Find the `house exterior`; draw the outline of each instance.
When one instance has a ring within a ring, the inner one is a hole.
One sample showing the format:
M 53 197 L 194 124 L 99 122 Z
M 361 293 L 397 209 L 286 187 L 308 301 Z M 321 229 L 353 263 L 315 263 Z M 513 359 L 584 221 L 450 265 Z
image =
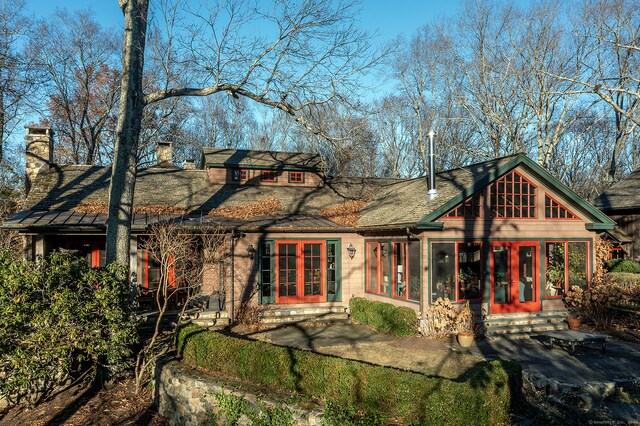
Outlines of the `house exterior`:
M 159 164 L 139 172 L 136 186 L 131 241 L 131 265 L 139 286 L 151 289 L 157 274 L 140 244 L 151 224 L 168 219 L 178 220 L 182 226 L 214 227 L 225 233 L 229 252 L 228 260 L 205 276 L 201 287 L 205 293 L 223 292 L 228 312 L 247 302 L 263 310 L 281 307 L 346 307 L 350 298 L 356 296 L 413 308 L 420 316 L 439 296 L 460 304 L 468 302 L 488 314 L 563 311 L 562 296 L 571 285 L 586 287 L 594 268 L 594 238 L 598 232 L 614 229 L 615 223 L 522 153 L 439 173 L 432 184 L 438 193 L 429 195 L 429 178 L 393 179 L 324 176 L 321 157 L 313 154 L 233 150 L 206 148 L 199 168 L 180 168 L 172 164 L 169 144 L 160 144 Z M 26 235 L 28 253 L 33 256 L 64 248 L 76 250 L 95 266 L 104 265 L 105 229 L 110 167 L 56 165 L 51 163 L 51 130 L 31 126 L 27 130 L 27 181 L 30 188 L 25 209 L 2 225 Z
M 614 220 L 617 224 L 621 235 L 617 239 L 620 243 L 614 252 L 614 257 L 628 257 L 635 260 L 640 259 L 640 169 L 638 169 L 606 190 L 594 200 L 594 205 Z M 619 252 L 623 254 L 615 254 Z

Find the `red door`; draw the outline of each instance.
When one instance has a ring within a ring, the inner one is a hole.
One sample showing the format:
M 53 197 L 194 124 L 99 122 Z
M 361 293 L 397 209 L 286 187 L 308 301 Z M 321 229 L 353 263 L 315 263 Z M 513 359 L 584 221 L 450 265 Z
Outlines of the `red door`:
M 540 310 L 539 285 L 538 281 L 539 273 L 539 247 L 536 243 L 524 242 L 492 242 L 491 247 L 490 261 L 491 273 L 491 302 L 490 313 L 535 312 Z
M 324 241 L 277 241 L 276 246 L 276 280 L 278 288 L 276 295 L 276 303 L 294 303 L 317 302 L 326 300 L 326 254 Z

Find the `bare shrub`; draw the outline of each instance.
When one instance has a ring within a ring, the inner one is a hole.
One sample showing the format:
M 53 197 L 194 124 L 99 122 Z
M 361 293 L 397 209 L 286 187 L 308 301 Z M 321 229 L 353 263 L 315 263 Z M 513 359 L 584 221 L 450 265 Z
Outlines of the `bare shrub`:
M 147 238 L 141 246 L 147 250 L 149 257 L 160 265 L 160 278 L 155 294 L 155 307 L 158 312 L 152 336 L 145 342 L 136 359 L 136 387 L 138 391 L 152 378 L 152 368 L 156 361 L 171 349 L 176 329 L 183 320 L 186 308 L 199 301 L 202 295 L 202 277 L 211 265 L 223 258 L 225 235 L 217 229 L 183 229 L 173 222 L 153 225 Z M 180 298 L 181 306 L 177 321 L 168 328 L 162 329 L 163 319 L 172 302 Z

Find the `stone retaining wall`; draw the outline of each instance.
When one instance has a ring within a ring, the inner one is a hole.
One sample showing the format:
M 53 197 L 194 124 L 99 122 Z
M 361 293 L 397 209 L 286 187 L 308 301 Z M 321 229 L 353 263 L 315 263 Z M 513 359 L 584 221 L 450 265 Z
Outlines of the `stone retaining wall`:
M 201 425 L 206 420 L 209 413 L 217 413 L 217 402 L 214 396 L 218 392 L 223 391 L 246 399 L 254 408 L 259 409 L 260 402 L 269 406 L 282 404 L 291 410 L 296 424 L 313 426 L 320 425 L 322 411 L 316 406 L 312 408 L 301 407 L 299 403 L 285 403 L 275 395 L 266 395 L 240 388 L 236 385 L 227 382 L 223 382 L 218 378 L 202 373 L 176 361 L 159 362 L 156 368 L 156 390 L 155 399 L 159 414 L 166 418 L 171 425 Z M 242 420 L 240 424 L 247 424 L 246 419 Z

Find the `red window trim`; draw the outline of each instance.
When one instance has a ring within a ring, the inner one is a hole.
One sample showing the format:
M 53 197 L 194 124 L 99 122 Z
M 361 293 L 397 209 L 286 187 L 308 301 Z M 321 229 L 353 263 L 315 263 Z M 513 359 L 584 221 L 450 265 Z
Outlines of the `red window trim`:
M 365 241 L 365 266 L 366 272 L 365 289 L 365 293 L 374 294 L 399 300 L 406 300 L 412 302 L 417 302 L 418 300 L 408 298 L 409 292 L 409 284 L 411 267 L 409 256 L 409 243 L 406 241 L 373 241 Z M 404 294 L 398 297 L 398 277 L 397 246 L 400 246 L 403 252 L 403 268 Z M 386 292 L 382 290 L 384 285 L 382 266 L 384 259 L 380 256 L 371 256 L 373 249 L 369 249 L 373 244 L 381 254 L 386 249 L 386 255 L 384 261 L 390 278 L 387 284 L 388 288 Z M 370 266 L 374 258 L 376 263 L 376 275 L 377 289 L 371 289 L 371 279 Z
M 576 215 L 562 204 L 552 197 L 545 193 L 545 202 L 544 206 L 545 210 L 545 220 L 571 220 L 569 221 L 577 220 L 581 220 Z M 554 209 L 558 209 L 558 213 L 562 209 L 566 211 L 567 215 L 571 215 L 573 217 L 566 217 L 564 218 L 547 216 L 547 208 L 551 209 L 550 212 Z M 546 202 L 548 198 L 551 201 L 550 206 L 547 207 Z M 555 207 L 554 205 L 555 202 Z
M 248 180 L 249 174 L 249 170 L 247 169 L 243 169 L 235 168 L 231 170 L 231 177 L 232 181 L 237 182 L 245 181 Z M 239 178 L 236 178 L 236 172 L 239 173 Z
M 483 216 L 482 211 L 482 202 L 481 197 L 482 193 L 478 192 L 467 199 L 444 216 L 444 217 L 449 218 L 479 218 Z M 464 213 L 467 208 L 471 209 L 473 211 L 477 209 L 477 215 L 465 215 Z
M 261 170 L 260 173 L 260 178 L 261 182 L 277 182 L 277 172 L 273 170 Z M 269 177 L 272 173 L 273 178 L 267 178 L 268 175 Z
M 476 302 L 483 301 L 484 291 L 484 271 L 483 267 L 484 263 L 484 250 L 482 241 L 476 240 L 471 241 L 451 240 L 446 241 L 435 241 L 430 244 L 439 244 L 454 243 L 454 257 L 455 255 L 454 264 L 454 284 L 455 282 L 454 291 L 454 299 L 451 301 L 455 303 Z M 479 294 L 478 298 L 469 299 L 459 298 L 459 253 L 459 244 L 480 244 L 480 275 L 478 278 Z M 433 270 L 432 268 L 431 277 L 432 284 L 434 281 L 433 274 Z M 431 302 L 434 302 L 432 295 L 431 298 Z
M 587 279 L 587 288 L 589 284 L 590 270 L 590 257 L 589 255 L 590 243 L 587 241 L 559 240 L 547 240 L 544 242 L 545 254 L 545 263 L 544 286 L 543 295 L 544 299 L 562 299 L 568 290 L 569 282 L 569 276 L 568 247 L 569 243 L 582 243 L 587 245 L 587 253 L 585 257 L 585 272 Z M 548 244 L 556 244 L 559 243 L 563 243 L 565 252 L 564 255 L 564 290 L 563 294 L 553 296 L 553 295 L 546 295 L 547 279 L 546 274 L 548 270 L 549 259 L 547 247 Z
M 274 244 L 275 256 L 275 304 L 296 303 L 308 303 L 323 302 L 327 300 L 327 279 L 326 240 L 276 240 Z M 280 291 L 279 287 L 280 279 L 279 254 L 279 245 L 296 244 L 296 270 L 298 274 L 296 278 L 296 284 L 297 290 L 295 296 L 280 296 Z M 320 295 L 304 296 L 304 260 L 304 244 L 320 244 Z
M 538 187 L 516 170 L 513 170 L 498 179 L 491 184 L 488 189 L 490 216 L 494 219 L 512 219 L 533 220 L 537 219 L 538 214 L 537 210 L 538 204 Z M 527 204 L 525 205 L 521 203 L 517 206 L 514 204 L 507 206 L 506 197 L 510 195 L 513 200 L 519 199 L 522 203 L 523 191 L 515 192 L 515 185 L 520 185 L 520 190 L 523 183 L 527 183 L 532 190 L 525 197 L 533 197 L 533 205 Z M 508 176 L 518 175 L 522 181 L 518 183 L 511 181 L 512 188 L 511 192 L 507 192 L 506 188 Z M 522 216 L 522 210 L 526 208 L 526 210 L 533 209 L 533 216 Z M 501 194 L 505 197 L 505 203 L 496 205 L 498 199 Z M 498 187 L 501 183 L 505 186 L 505 190 L 499 194 Z M 514 214 L 516 208 L 519 208 L 521 213 L 518 217 Z M 506 215 L 506 208 L 512 208 L 511 215 Z M 505 215 L 498 215 L 497 212 L 498 209 L 505 211 Z M 495 190 L 495 198 L 494 195 L 494 188 Z M 494 215 L 494 209 L 496 212 Z
M 300 171 L 289 171 L 288 174 L 288 182 L 291 183 L 304 183 L 304 172 Z M 299 176 L 299 179 L 294 179 L 293 176 Z
M 141 249 L 142 251 L 141 262 L 142 260 L 142 282 L 138 284 L 145 289 L 149 289 L 149 255 L 147 249 Z M 169 257 L 169 261 L 170 263 L 168 273 L 168 284 L 169 288 L 175 288 L 176 283 L 175 280 L 175 268 L 173 262 L 173 257 Z
M 484 285 L 482 277 L 484 276 L 483 271 L 483 246 L 482 241 L 458 241 L 453 241 L 455 244 L 455 291 L 455 302 L 465 302 L 469 301 L 472 302 L 481 301 L 483 297 Z M 460 293 L 459 288 L 460 285 L 459 280 L 459 248 L 460 244 L 479 244 L 480 248 L 480 270 L 479 277 L 477 277 L 479 289 L 480 296 L 478 298 L 466 299 L 458 297 Z

